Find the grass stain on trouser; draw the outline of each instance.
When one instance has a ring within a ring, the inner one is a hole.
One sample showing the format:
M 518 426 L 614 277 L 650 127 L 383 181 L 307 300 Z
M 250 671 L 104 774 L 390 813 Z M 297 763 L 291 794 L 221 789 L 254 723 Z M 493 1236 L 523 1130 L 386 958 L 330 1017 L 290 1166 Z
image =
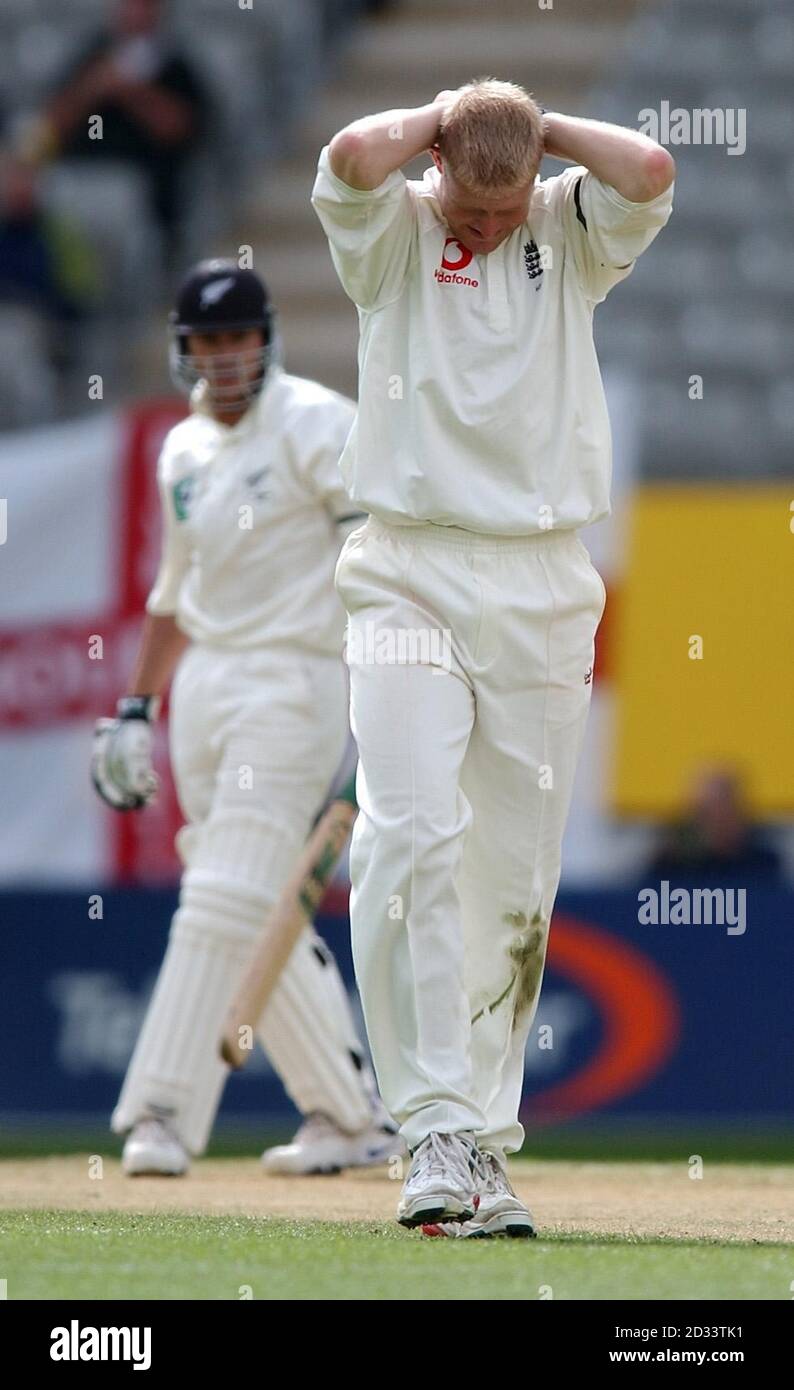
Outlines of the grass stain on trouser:
M 534 1004 L 539 987 L 543 968 L 545 935 L 542 928 L 533 926 L 531 930 L 516 940 L 510 948 L 510 956 L 516 966 L 514 978 L 516 982 L 513 1023 L 514 1029 L 522 1014 Z
M 472 1020 L 472 1025 L 485 1014 L 490 1014 L 502 1004 L 515 989 L 513 1024 L 514 1029 L 522 1014 L 531 1007 L 536 997 L 543 969 L 545 936 L 541 924 L 541 914 L 537 911 L 533 916 L 531 929 L 515 939 L 511 944 L 508 953 L 514 968 L 507 985 L 497 998 L 477 1011 Z M 526 928 L 527 917 L 521 912 L 511 912 L 504 915 L 504 921 L 519 929 Z

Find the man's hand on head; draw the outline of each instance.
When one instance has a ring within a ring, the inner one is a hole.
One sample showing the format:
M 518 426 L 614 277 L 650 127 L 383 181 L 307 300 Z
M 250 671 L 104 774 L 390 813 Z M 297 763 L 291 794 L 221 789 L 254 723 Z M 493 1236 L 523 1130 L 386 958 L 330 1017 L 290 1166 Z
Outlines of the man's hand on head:
M 458 94 L 458 89 L 445 89 L 436 94 L 434 99 L 434 103 L 442 108 L 443 114 L 446 115 L 446 113 Z
M 332 137 L 329 146 L 329 161 L 332 172 L 347 185 L 363 190 L 377 188 L 389 174 L 435 146 L 438 140 L 441 121 L 455 92 L 445 91 L 438 94 L 437 99 L 421 107 L 385 111 L 355 121 Z
M 669 187 L 675 176 L 675 163 L 669 152 L 638 131 L 605 122 L 547 112 L 544 116 L 545 153 L 555 158 L 581 164 L 631 202 L 641 203 L 652 201 Z
M 436 94 L 433 105 L 438 109 L 438 126 L 437 139 L 430 148 L 438 148 L 438 138 L 448 113 L 455 100 L 458 95 L 458 89 L 445 89 Z

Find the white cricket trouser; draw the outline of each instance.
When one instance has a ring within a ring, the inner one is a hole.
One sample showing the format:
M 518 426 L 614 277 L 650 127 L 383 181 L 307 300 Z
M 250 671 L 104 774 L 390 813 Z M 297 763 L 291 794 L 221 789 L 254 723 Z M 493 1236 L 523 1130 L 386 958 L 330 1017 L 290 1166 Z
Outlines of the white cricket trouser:
M 595 633 L 605 605 L 605 587 L 576 532 L 551 530 L 533 537 L 503 538 L 432 525 L 389 526 L 372 517 L 344 544 L 335 581 L 349 615 L 347 642 L 353 732 L 360 752 L 357 791 L 360 809 L 351 846 L 351 925 L 357 978 L 381 1096 L 411 1149 L 431 1131 L 475 1131 L 482 1147 L 501 1155 L 519 1149 L 525 1132 L 518 1120 L 526 1045 L 540 992 L 551 915 L 560 877 L 561 842 L 591 695 Z
M 176 841 L 185 869 L 166 954 L 111 1123 L 121 1133 L 146 1115 L 166 1119 L 192 1154 L 205 1148 L 229 1068 L 217 1056 L 223 1023 L 269 911 L 278 898 L 326 795 L 348 738 L 346 673 L 340 658 L 262 649 L 242 651 L 193 645 L 182 658 L 171 690 L 170 753 L 181 806 L 187 820 Z M 374 1084 L 355 1031 L 347 995 L 330 951 L 310 927 L 297 942 L 264 1012 L 257 1034 L 295 1104 L 304 1113 L 321 1109 L 352 1133 L 371 1125 Z

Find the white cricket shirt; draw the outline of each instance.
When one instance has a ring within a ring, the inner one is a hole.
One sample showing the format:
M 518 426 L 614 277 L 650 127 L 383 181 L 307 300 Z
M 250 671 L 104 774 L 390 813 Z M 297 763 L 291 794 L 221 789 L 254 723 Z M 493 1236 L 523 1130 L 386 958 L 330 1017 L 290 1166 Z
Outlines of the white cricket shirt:
M 504 535 L 586 526 L 609 513 L 611 432 L 592 332 L 593 307 L 623 278 L 668 219 L 672 208 L 672 188 L 646 204 L 631 203 L 580 165 L 535 185 L 527 221 L 489 255 L 474 255 L 452 237 L 437 200 L 439 173 L 433 165 L 420 181 L 408 181 L 399 169 L 373 190 L 355 190 L 331 171 L 327 145 L 321 152 L 312 200 L 330 244 L 332 258 L 344 289 L 359 309 L 359 414 L 339 463 L 354 505 L 392 524 L 433 523 Z
M 352 401 L 314 382 L 290 375 L 275 364 L 249 410 L 232 428 L 216 422 L 208 412 L 201 383 L 192 396 L 193 413 L 168 433 L 157 464 L 163 520 L 162 556 L 159 571 L 145 608 L 152 614 L 174 615 L 179 628 L 195 641 L 236 648 L 291 644 L 319 653 L 340 653 L 346 615 L 332 583 L 340 547 L 353 525 L 359 525 L 339 474 L 338 461 L 356 412 Z

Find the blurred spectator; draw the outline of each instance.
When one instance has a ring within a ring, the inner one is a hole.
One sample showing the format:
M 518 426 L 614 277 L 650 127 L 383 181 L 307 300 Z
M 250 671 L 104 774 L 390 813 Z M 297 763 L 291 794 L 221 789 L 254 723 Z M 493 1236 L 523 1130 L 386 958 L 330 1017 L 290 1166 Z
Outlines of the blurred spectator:
M 0 149 L 0 303 L 33 309 L 52 325 L 78 324 L 95 309 L 98 288 L 91 249 L 78 230 L 62 217 L 46 209 L 41 200 L 38 172 L 8 149 Z M 50 345 L 60 367 L 68 365 L 68 338 L 52 332 Z
M 695 779 L 689 814 L 668 831 L 649 867 L 651 876 L 670 880 L 684 876 L 723 880 L 727 877 L 780 882 L 782 877 L 781 860 L 777 852 L 766 844 L 756 829 L 749 823 L 740 776 L 730 768 L 712 767 L 701 771 Z
M 114 0 L 108 26 L 94 35 L 58 84 L 45 112 L 54 153 L 61 156 L 126 161 L 143 171 L 149 183 L 153 212 L 164 234 L 165 252 L 170 259 L 175 254 L 181 201 L 181 177 L 187 159 L 193 154 L 207 124 L 209 112 L 208 97 L 193 68 L 163 29 L 165 0 Z M 89 138 L 89 117 L 102 117 L 102 139 Z

